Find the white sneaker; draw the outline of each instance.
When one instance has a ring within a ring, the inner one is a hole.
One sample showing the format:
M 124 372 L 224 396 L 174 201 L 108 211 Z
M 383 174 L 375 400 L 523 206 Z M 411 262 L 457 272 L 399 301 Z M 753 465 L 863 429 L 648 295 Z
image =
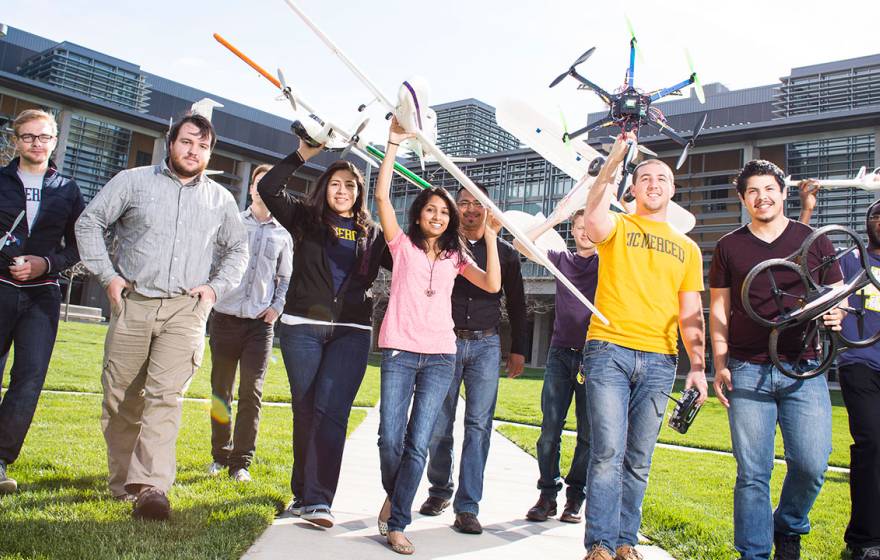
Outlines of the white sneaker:
M 14 479 L 7 477 L 6 466 L 4 462 L 0 462 L 0 494 L 9 494 L 14 493 L 17 489 L 17 483 Z
M 230 477 L 237 482 L 242 483 L 248 483 L 252 481 L 251 475 L 250 475 L 248 470 L 244 468 L 239 468 L 241 469 L 237 469 L 230 474 Z
M 303 510 L 303 505 L 302 500 L 294 499 L 288 505 L 286 509 L 287 512 L 296 517 L 301 517 Z
M 227 467 L 217 462 L 212 462 L 208 468 L 208 475 L 215 476 L 221 473 L 227 469 Z
M 301 518 L 312 523 L 324 528 L 329 528 L 333 527 L 335 519 L 330 510 L 330 509 L 325 506 L 320 506 L 313 510 L 304 512 L 301 514 Z

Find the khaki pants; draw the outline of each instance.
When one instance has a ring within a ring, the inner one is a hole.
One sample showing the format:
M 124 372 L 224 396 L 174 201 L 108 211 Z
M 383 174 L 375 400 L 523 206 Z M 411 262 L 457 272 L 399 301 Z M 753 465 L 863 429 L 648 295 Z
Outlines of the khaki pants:
M 174 481 L 176 472 L 176 444 L 182 408 L 182 396 L 203 357 L 205 325 L 211 306 L 189 296 L 180 296 L 167 299 L 148 298 L 133 293 L 125 296 L 119 306 L 114 306 L 105 343 L 102 382 L 104 393 L 101 423 L 108 450 L 109 484 L 113 496 L 124 495 L 132 485 L 150 485 L 167 493 Z

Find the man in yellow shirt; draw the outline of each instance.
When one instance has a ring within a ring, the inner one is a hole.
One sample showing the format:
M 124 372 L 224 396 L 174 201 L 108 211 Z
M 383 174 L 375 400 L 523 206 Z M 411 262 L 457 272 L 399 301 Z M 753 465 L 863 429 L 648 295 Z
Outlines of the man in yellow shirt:
M 583 371 L 586 377 L 587 411 L 591 428 L 589 465 L 587 479 L 585 546 L 589 552 L 585 560 L 637 560 L 642 557 L 635 548 L 652 455 L 668 399 L 663 393 L 671 391 L 677 367 L 677 345 L 679 329 L 691 363 L 685 386 L 699 389 L 701 404 L 708 394 L 704 368 L 704 326 L 700 293 L 703 289 L 701 253 L 696 243 L 667 223 L 667 207 L 674 193 L 672 169 L 659 160 L 645 160 L 634 170 L 632 191 L 637 209 L 631 214 L 609 214 L 615 174 L 635 136 L 629 132 L 617 140 L 588 197 L 585 211 L 587 235 L 597 245 L 600 263 L 595 304 L 611 322 L 591 321 L 583 354 Z

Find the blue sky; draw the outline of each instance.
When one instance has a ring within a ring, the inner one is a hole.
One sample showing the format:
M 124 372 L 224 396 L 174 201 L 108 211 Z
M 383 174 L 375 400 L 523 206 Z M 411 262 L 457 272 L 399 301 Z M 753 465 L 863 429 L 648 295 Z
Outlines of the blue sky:
M 880 52 L 880 1 L 831 2 L 750 0 L 727 2 L 680 0 L 665 2 L 638 1 L 606 3 L 569 0 L 526 1 L 516 0 L 377 1 L 373 2 L 298 0 L 299 4 L 390 98 L 395 96 L 399 81 L 418 73 L 430 82 L 433 104 L 474 96 L 489 103 L 507 94 L 526 98 L 543 112 L 555 116 L 561 107 L 572 127 L 603 106 L 594 96 L 578 91 L 570 79 L 549 91 L 547 84 L 585 50 L 596 45 L 597 51 L 580 70 L 600 85 L 611 90 L 622 83 L 629 51 L 625 14 L 632 20 L 646 61 L 637 63 L 636 82 L 650 90 L 671 85 L 689 75 L 683 49 L 689 48 L 704 83 L 720 81 L 732 89 L 773 83 L 794 67 Z M 212 33 L 217 31 L 271 71 L 282 66 L 290 82 L 325 117 L 343 124 L 355 121 L 355 107 L 370 99 L 366 91 L 281 0 L 190 2 L 185 1 L 117 2 L 25 0 L 4 0 L 0 21 L 58 41 L 67 40 L 138 64 L 145 70 L 290 118 L 290 107 L 275 100 L 275 90 L 213 40 Z M 370 125 L 370 138 L 384 135 L 381 125 Z

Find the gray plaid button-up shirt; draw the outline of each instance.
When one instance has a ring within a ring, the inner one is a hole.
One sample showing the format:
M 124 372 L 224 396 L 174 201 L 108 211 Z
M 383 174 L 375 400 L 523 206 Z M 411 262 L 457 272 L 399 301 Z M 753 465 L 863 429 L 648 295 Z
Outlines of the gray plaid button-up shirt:
M 273 218 L 265 222 L 258 222 L 249 208 L 240 214 L 247 231 L 250 256 L 248 265 L 240 284 L 228 292 L 214 307 L 215 311 L 242 318 L 255 319 L 269 307 L 282 314 L 292 271 L 293 242 L 289 232 Z
M 248 262 L 247 235 L 234 199 L 230 192 L 203 174 L 184 185 L 163 162 L 159 165 L 142 167 L 122 171 L 112 178 L 86 207 L 76 224 L 76 235 L 82 261 L 88 270 L 106 287 L 114 277 L 121 276 L 131 284 L 135 292 L 145 297 L 166 298 L 185 294 L 202 283 L 211 286 L 218 299 L 239 283 Z M 108 251 L 105 234 L 112 226 L 116 240 L 112 258 Z M 217 265 L 211 268 L 216 253 Z

